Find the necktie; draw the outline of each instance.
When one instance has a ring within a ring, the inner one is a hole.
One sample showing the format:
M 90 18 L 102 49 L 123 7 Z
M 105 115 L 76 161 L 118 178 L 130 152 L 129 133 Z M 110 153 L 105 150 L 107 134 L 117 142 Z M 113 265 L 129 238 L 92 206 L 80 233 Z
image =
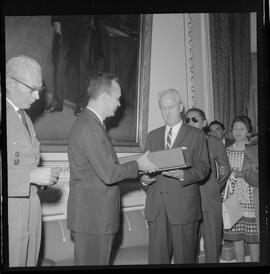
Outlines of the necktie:
M 20 115 L 23 123 L 28 132 L 28 133 L 30 137 L 30 132 L 26 121 L 25 114 L 23 110 L 20 109 L 16 111 L 20 114 Z
M 170 149 L 171 147 L 171 142 L 172 132 L 172 128 L 170 128 L 168 134 L 167 133 L 166 145 L 166 149 Z

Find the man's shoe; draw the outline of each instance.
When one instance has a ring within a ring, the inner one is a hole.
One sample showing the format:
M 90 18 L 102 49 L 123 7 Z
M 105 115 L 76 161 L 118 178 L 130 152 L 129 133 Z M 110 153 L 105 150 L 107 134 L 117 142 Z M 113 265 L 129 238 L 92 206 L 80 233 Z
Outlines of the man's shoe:
M 44 109 L 44 112 L 48 113 L 57 112 L 62 112 L 63 108 L 62 106 L 57 105 L 54 105 L 50 106 Z
M 77 107 L 74 113 L 77 117 L 84 109 L 84 107 L 80 107 L 82 106 L 78 107 Z

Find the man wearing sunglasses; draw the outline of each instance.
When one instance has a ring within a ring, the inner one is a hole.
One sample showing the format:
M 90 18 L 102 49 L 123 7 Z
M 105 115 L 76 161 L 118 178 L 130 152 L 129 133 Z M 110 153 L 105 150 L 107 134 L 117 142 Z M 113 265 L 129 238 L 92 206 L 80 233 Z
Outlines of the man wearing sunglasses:
M 29 109 L 34 102 L 39 99 L 39 93 L 42 89 L 42 83 L 41 68 L 35 60 L 25 56 L 10 58 L 6 65 L 6 99 L 7 139 L 7 157 L 8 163 L 7 167 L 8 181 L 8 217 L 9 267 L 15 267 L 36 266 L 38 258 L 41 238 L 41 207 L 39 198 L 37 192 L 39 186 L 51 185 L 56 183 L 59 175 L 56 168 L 38 167 L 40 156 L 39 144 L 31 121 L 25 110 Z
M 205 263 L 218 263 L 221 248 L 222 238 L 222 218 L 221 195 L 221 191 L 229 174 L 229 163 L 225 149 L 221 139 L 211 135 L 206 135 L 208 147 L 211 169 L 210 177 L 202 181 L 200 185 L 201 202 L 203 217 L 199 225 L 199 234 L 198 241 L 201 235 L 204 241 L 205 259 Z M 190 108 L 186 113 L 186 123 L 191 126 L 202 130 L 206 130 L 207 122 L 205 114 L 200 108 Z M 218 185 L 217 178 L 216 166 L 215 159 L 221 164 L 223 174 L 222 181 Z M 199 250 L 199 241 L 198 242 L 198 252 Z
M 146 192 L 147 195 L 145 209 L 145 216 L 148 222 L 149 230 L 149 241 L 148 260 L 149 264 L 170 264 L 173 255 L 174 264 L 195 263 L 196 259 L 196 244 L 198 223 L 201 218 L 201 211 L 199 187 L 198 183 L 206 177 L 209 172 L 209 163 L 205 137 L 203 132 L 185 124 L 181 117 L 181 112 L 183 109 L 183 104 L 179 92 L 174 89 L 168 89 L 161 93 L 159 99 L 159 106 L 165 125 L 151 131 L 148 135 L 145 149 L 153 152 L 172 148 L 181 147 L 186 161 L 191 167 L 187 169 L 181 169 L 159 173 L 155 176 L 151 176 L 144 175 L 142 178 L 142 185 L 148 185 Z

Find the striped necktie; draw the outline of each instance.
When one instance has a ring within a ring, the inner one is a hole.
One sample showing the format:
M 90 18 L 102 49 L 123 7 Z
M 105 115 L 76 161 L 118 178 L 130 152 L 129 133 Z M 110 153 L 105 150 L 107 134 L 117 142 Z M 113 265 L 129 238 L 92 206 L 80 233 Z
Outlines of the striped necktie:
M 172 128 L 170 128 L 168 134 L 167 133 L 166 145 L 166 149 L 170 149 L 171 147 L 171 142 L 172 132 Z
M 30 137 L 30 131 L 27 124 L 24 111 L 20 109 L 16 111 L 20 114 L 20 115 L 23 123 L 28 132 L 28 133 Z

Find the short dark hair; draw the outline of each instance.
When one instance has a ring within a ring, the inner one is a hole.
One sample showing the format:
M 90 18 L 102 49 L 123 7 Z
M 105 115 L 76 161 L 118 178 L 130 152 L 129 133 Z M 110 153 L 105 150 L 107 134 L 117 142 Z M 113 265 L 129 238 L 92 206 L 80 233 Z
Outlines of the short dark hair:
M 223 131 L 224 129 L 225 131 L 225 128 L 224 124 L 216 120 L 215 120 L 211 122 L 208 127 L 210 129 L 211 126 L 217 124 L 215 125 L 220 125 Z
M 233 121 L 232 122 L 231 126 L 231 130 L 233 130 L 234 124 L 237 122 L 243 122 L 241 123 L 245 124 L 246 127 L 249 133 L 253 132 L 252 131 L 252 126 L 250 118 L 244 115 L 240 115 L 240 116 L 235 117 Z
M 108 88 L 111 86 L 113 80 L 117 82 L 119 85 L 119 81 L 117 77 L 110 73 L 102 73 L 104 72 L 96 74 L 94 77 L 93 77 L 90 79 L 89 84 L 87 91 L 89 98 L 91 98 L 95 99 L 99 97 L 99 95 L 103 93 L 104 92 L 109 92 Z
M 202 120 L 206 120 L 206 116 L 203 110 L 202 110 L 198 108 L 193 107 L 193 108 L 188 109 L 186 113 L 187 116 L 187 113 L 192 112 L 197 112 L 201 118 Z

